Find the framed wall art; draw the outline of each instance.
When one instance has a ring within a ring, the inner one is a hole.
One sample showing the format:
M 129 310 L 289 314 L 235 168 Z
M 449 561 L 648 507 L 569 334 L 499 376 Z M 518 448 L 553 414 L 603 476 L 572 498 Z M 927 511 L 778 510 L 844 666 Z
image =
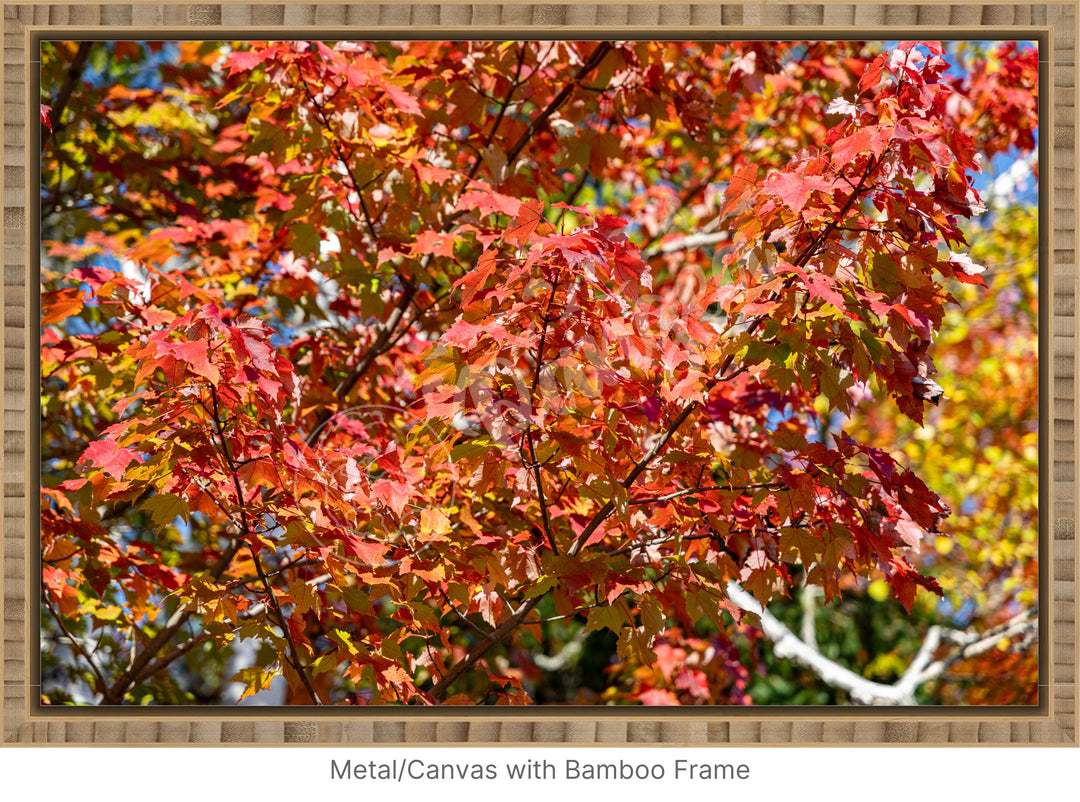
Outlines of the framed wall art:
M 622 744 L 1076 744 L 1075 443 L 1076 5 L 501 4 L 223 5 L 7 5 L 4 18 L 4 740 L 11 743 Z

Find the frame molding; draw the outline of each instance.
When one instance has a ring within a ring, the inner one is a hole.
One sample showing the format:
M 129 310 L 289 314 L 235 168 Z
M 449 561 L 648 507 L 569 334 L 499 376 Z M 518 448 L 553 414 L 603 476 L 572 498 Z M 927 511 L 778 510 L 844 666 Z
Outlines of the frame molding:
M 2 739 L 6 745 L 138 744 L 503 745 L 542 744 L 647 745 L 1047 745 L 1080 746 L 1077 705 L 1078 677 L 1076 441 L 1077 279 L 1077 41 L 1080 0 L 1040 4 L 989 2 L 950 5 L 900 4 L 869 0 L 854 4 L 830 0 L 814 5 L 763 2 L 666 4 L 596 0 L 585 5 L 566 0 L 537 4 L 458 0 L 424 4 L 383 3 L 258 5 L 226 1 L 215 4 L 32 2 L 3 5 L 2 148 L 3 347 L 0 356 L 3 390 L 2 482 L 0 647 L 3 653 Z M 37 623 L 32 484 L 36 471 L 36 359 L 28 349 L 38 336 L 36 285 L 30 273 L 36 264 L 34 175 L 36 61 L 32 53 L 44 36 L 191 38 L 260 34 L 268 38 L 300 28 L 325 36 L 503 35 L 565 38 L 615 32 L 653 37 L 730 36 L 869 36 L 915 38 L 924 30 L 959 36 L 1038 37 L 1045 47 L 1042 86 L 1040 248 L 1049 285 L 1040 328 L 1042 437 L 1040 447 L 1042 557 L 1040 671 L 1046 685 L 1038 708 L 900 708 L 883 716 L 874 708 L 709 708 L 672 712 L 611 709 L 532 708 L 520 711 L 447 709 L 386 712 L 304 708 L 218 709 L 195 712 L 188 708 L 43 709 L 36 700 Z

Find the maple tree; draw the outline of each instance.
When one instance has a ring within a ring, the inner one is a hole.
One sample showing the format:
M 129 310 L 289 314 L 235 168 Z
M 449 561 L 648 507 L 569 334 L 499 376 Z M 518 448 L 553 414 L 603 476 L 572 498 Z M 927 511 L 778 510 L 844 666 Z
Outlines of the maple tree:
M 284 675 L 291 703 L 514 704 L 538 701 L 748 704 L 758 626 L 741 594 L 763 603 L 809 585 L 829 600 L 875 582 L 908 611 L 943 593 L 967 593 L 923 563 L 924 540 L 972 554 L 970 581 L 988 558 L 1021 594 L 1035 582 L 1031 458 L 1033 296 L 1005 303 L 983 280 L 986 235 L 965 223 L 985 211 L 973 182 L 985 159 L 1034 149 L 1035 55 L 1009 43 L 962 72 L 951 68 L 941 44 L 606 42 L 433 42 L 44 43 L 42 56 L 42 621 L 66 655 L 43 660 L 50 704 L 73 700 L 66 687 L 79 678 L 99 704 L 223 702 L 230 679 L 249 697 Z M 984 399 L 993 454 L 974 431 L 955 436 L 986 471 L 1005 458 L 1020 490 L 983 490 L 959 529 L 951 528 L 947 457 L 921 454 L 915 430 L 949 431 L 952 393 L 932 361 L 943 338 L 956 347 L 948 376 L 995 370 L 994 342 L 1023 343 L 1006 358 L 1028 378 L 1019 395 Z M 1001 317 L 989 330 L 967 322 L 989 303 Z M 1004 519 L 1015 537 L 995 540 L 990 531 Z

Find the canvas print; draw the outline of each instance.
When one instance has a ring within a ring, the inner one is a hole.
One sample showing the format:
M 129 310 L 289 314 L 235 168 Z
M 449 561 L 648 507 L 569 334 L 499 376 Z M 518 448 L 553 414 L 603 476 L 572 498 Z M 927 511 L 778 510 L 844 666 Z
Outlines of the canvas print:
M 47 41 L 41 44 L 40 295 L 40 699 L 43 705 L 469 705 L 1034 705 L 1038 698 L 1039 383 L 1038 47 L 1032 42 L 968 41 Z

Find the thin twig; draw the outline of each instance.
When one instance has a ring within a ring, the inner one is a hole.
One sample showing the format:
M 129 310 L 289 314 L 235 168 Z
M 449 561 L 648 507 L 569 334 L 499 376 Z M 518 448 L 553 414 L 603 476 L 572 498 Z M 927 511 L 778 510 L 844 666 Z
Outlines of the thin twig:
M 533 424 L 531 419 L 526 421 L 526 431 L 525 435 L 528 445 L 533 475 L 536 484 L 543 528 L 549 545 L 555 556 L 559 553 L 548 511 L 543 482 L 541 466 L 537 461 L 533 438 Z M 551 290 L 543 316 L 540 337 L 536 353 L 533 379 L 531 384 L 529 402 L 531 411 L 535 409 L 535 398 L 544 364 L 544 351 L 548 327 L 550 320 L 549 315 L 552 303 L 558 287 L 558 277 L 552 283 Z
M 490 633 L 480 627 L 461 612 L 445 590 L 439 585 L 437 590 L 444 602 L 458 618 L 483 637 L 486 638 L 490 637 Z M 422 559 L 414 546 L 411 539 L 405 531 L 401 529 L 401 533 L 409 550 L 417 560 Z
M 109 686 L 102 673 L 80 642 L 70 632 L 62 620 L 61 615 L 57 612 L 49 599 L 47 590 L 43 589 L 42 598 L 44 604 L 65 637 L 78 654 L 84 658 L 95 677 L 95 689 L 104 696 L 107 692 Z
M 530 124 L 507 154 L 507 165 L 513 164 L 523 149 L 549 118 L 563 105 L 583 79 L 596 68 L 613 48 L 613 43 L 604 41 L 599 44 L 576 72 L 571 81 L 565 85 L 562 89 L 537 117 L 532 120 Z
M 788 490 L 787 486 L 782 483 L 770 482 L 745 485 L 733 486 L 709 486 L 688 488 L 657 497 L 633 499 L 628 502 L 632 505 L 640 505 L 664 502 L 690 495 L 694 495 L 706 492 L 715 491 L 733 492 L 760 489 Z
M 290 660 L 302 683 L 316 705 L 321 705 L 322 701 L 316 693 L 307 675 L 306 669 L 300 658 L 299 651 L 277 599 L 269 579 L 263 567 L 258 550 L 248 541 L 247 546 L 264 590 L 267 596 L 290 652 Z M 221 419 L 219 401 L 215 385 L 210 384 L 211 397 L 213 408 L 213 420 L 221 446 L 223 456 L 230 472 L 240 511 L 243 537 L 250 537 L 252 530 L 249 524 L 245 504 L 245 499 L 237 468 L 227 441 Z
M 486 138 L 483 147 L 485 149 L 491 146 L 494 139 L 507 110 L 512 103 L 513 96 L 521 84 L 521 74 L 527 51 L 526 45 L 522 42 L 518 55 L 514 79 L 506 98 L 500 102 L 500 108 L 491 130 Z M 474 164 L 474 169 L 478 169 L 479 161 Z
M 919 684 L 940 676 L 957 661 L 977 656 L 995 648 L 1001 641 L 1028 635 L 1037 631 L 1038 626 L 1037 609 L 1025 609 L 1005 623 L 981 633 L 967 633 L 942 630 L 942 638 L 960 646 L 955 652 L 930 664 L 916 675 Z

